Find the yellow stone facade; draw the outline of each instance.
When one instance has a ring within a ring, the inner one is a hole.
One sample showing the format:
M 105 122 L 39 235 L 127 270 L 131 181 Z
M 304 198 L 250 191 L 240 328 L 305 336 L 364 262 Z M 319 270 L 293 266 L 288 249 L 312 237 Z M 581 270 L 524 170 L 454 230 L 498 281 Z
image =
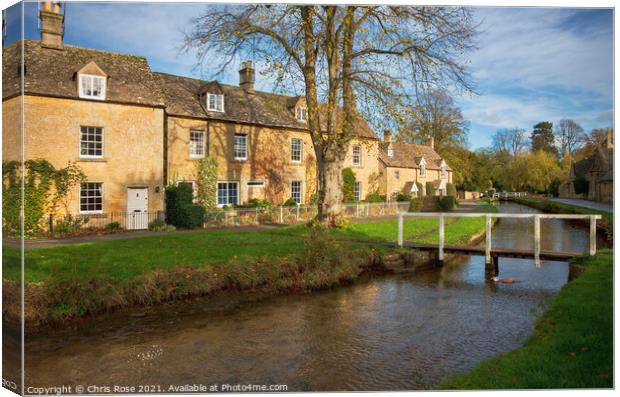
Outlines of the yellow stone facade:
M 408 182 L 418 182 L 422 184 L 424 190 L 426 187 L 426 182 L 434 182 L 438 184 L 443 178 L 446 183 L 452 183 L 452 171 L 446 170 L 444 178 L 441 177 L 441 171 L 436 169 L 431 169 L 427 168 L 425 177 L 420 175 L 420 170 L 415 168 L 393 167 L 387 167 L 379 161 L 379 165 L 381 176 L 381 194 L 385 195 L 389 198 L 396 194 L 403 192 Z
M 316 191 L 317 183 L 317 166 L 312 141 L 307 131 L 282 128 L 272 128 L 256 125 L 168 116 L 167 121 L 168 182 L 195 181 L 197 159 L 190 156 L 190 131 L 204 131 L 209 155 L 215 157 L 218 168 L 218 182 L 236 182 L 238 186 L 238 204 L 243 204 L 253 198 L 270 201 L 275 204 L 281 204 L 291 197 L 291 181 L 302 181 L 302 203 L 308 203 Z M 345 167 L 350 165 L 360 183 L 362 199 L 368 194 L 370 176 L 378 174 L 378 140 L 352 140 L 345 162 Z M 235 134 L 242 134 L 248 137 L 246 160 L 235 160 L 233 151 Z M 301 163 L 292 161 L 291 150 L 292 138 L 298 138 L 303 142 Z M 352 146 L 360 144 L 362 157 L 361 166 L 353 166 L 352 161 Z M 249 181 L 264 181 L 264 187 L 247 186 Z
M 85 173 L 87 182 L 103 183 L 103 213 L 127 212 L 127 198 L 128 188 L 148 188 L 148 210 L 154 212 L 164 209 L 163 134 L 164 110 L 160 108 L 116 104 L 105 102 L 44 97 L 25 95 L 24 100 L 24 159 L 46 159 L 56 167 L 65 167 L 70 161 L 76 163 Z M 19 160 L 19 120 L 21 108 L 20 96 L 3 101 L 3 156 L 5 160 Z M 102 127 L 103 131 L 103 158 L 92 159 L 82 158 L 80 154 L 80 132 L 82 126 Z M 79 214 L 79 187 L 75 187 L 61 206 L 62 213 Z

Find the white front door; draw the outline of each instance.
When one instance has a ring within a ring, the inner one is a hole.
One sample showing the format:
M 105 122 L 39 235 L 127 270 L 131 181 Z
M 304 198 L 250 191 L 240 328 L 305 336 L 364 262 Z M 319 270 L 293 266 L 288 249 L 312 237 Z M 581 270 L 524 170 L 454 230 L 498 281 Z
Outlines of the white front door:
M 133 230 L 148 229 L 148 188 L 128 188 L 127 205 L 127 210 L 128 214 L 127 219 L 127 224 L 126 228 L 129 230 Z

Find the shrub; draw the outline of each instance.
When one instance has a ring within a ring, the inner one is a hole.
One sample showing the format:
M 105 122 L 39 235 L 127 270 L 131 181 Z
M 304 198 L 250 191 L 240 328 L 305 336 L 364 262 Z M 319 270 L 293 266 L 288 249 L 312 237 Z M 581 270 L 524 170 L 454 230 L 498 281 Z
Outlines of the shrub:
M 112 232 L 118 232 L 122 230 L 120 223 L 115 221 L 116 222 L 112 222 L 107 225 L 106 226 L 107 229 Z
M 268 209 L 272 207 L 272 202 L 268 200 L 263 200 L 255 198 L 248 200 L 248 202 L 243 206 L 241 207 L 252 208 L 259 208 Z
M 355 174 L 351 168 L 343 168 L 342 171 L 342 176 L 343 182 L 342 189 L 344 203 L 345 202 L 355 201 L 355 188 L 356 178 Z
M 453 196 L 445 196 L 440 198 L 438 203 L 438 207 L 440 211 L 449 211 L 453 209 L 456 205 L 456 198 Z
M 81 230 L 82 226 L 89 222 L 89 217 L 83 218 L 78 216 L 74 216 L 70 214 L 64 217 L 57 222 L 54 230 L 54 234 L 62 237 L 72 235 L 77 233 Z
M 410 200 L 409 210 L 407 211 L 412 212 L 419 212 L 422 210 L 423 206 L 423 199 L 421 198 L 414 198 Z
M 455 185 L 451 183 L 447 183 L 446 186 L 446 192 L 447 196 L 457 197 L 457 193 Z
M 202 206 L 195 204 L 187 204 L 182 207 L 182 215 L 183 221 L 181 225 L 174 225 L 178 227 L 191 228 L 202 227 L 204 223 L 205 219 L 205 210 Z
M 366 196 L 366 201 L 370 203 L 379 202 L 384 202 L 386 198 L 386 197 L 377 193 L 371 193 Z
M 166 223 L 171 224 L 177 227 L 187 227 L 188 221 L 184 217 L 186 214 L 184 210 L 185 206 L 192 204 L 192 193 L 193 193 L 191 184 L 185 183 L 180 183 L 177 185 L 170 185 L 165 188 L 166 208 Z
M 292 197 L 288 199 L 281 205 L 286 206 L 297 206 L 298 204 Z
M 423 195 L 424 191 L 423 186 L 421 182 L 415 182 L 416 186 L 418 190 L 417 195 L 419 197 L 423 197 Z
M 166 226 L 166 225 L 165 221 L 160 219 L 156 219 L 152 221 L 148 224 L 149 230 L 162 230 L 160 229 Z
M 431 212 L 437 212 L 439 209 L 439 201 L 440 197 L 436 196 L 426 196 L 422 198 L 422 211 Z
M 574 189 L 576 194 L 582 194 L 587 195 L 589 190 L 589 182 L 582 176 L 577 176 L 573 183 L 574 187 Z
M 434 196 L 435 194 L 435 188 L 433 182 L 426 182 L 426 195 L 429 196 Z
M 392 196 L 392 198 L 393 200 L 401 202 L 402 201 L 410 201 L 411 199 L 411 195 L 410 193 L 400 192 L 395 192 Z

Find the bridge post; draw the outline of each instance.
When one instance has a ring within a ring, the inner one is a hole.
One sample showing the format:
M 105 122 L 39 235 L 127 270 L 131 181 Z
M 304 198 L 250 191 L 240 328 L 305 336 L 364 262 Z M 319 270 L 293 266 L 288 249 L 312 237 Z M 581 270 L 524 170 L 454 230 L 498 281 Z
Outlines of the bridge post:
M 535 266 L 539 268 L 541 264 L 540 259 L 540 216 L 535 214 L 534 219 L 534 256 Z
M 439 217 L 439 243 L 438 256 L 438 260 L 440 264 L 443 263 L 444 257 L 444 215 L 442 212 Z
M 499 279 L 499 258 L 498 256 L 494 256 L 492 257 L 493 267 L 493 280 L 497 282 Z
M 399 211 L 398 214 L 398 246 L 402 247 L 403 245 L 403 216 L 402 212 Z
M 597 216 L 594 215 L 590 216 L 590 255 L 592 256 L 596 254 L 596 217 Z
M 486 217 L 486 228 L 485 255 L 485 264 L 491 264 L 491 229 L 492 231 L 491 224 L 491 218 L 489 214 L 487 214 Z

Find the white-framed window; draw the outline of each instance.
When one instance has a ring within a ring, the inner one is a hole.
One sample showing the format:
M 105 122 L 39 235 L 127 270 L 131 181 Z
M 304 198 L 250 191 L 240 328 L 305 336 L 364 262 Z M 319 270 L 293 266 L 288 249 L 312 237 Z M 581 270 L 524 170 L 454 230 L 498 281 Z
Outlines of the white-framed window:
M 393 157 L 394 155 L 394 150 L 392 144 L 390 143 L 387 149 L 387 156 L 389 157 Z
M 94 214 L 103 212 L 103 183 L 87 182 L 80 184 L 80 213 L 89 213 Z
M 218 206 L 229 205 L 237 205 L 239 197 L 238 192 L 238 182 L 234 181 L 221 181 L 217 183 L 217 202 Z
M 224 95 L 222 94 L 217 94 L 207 93 L 207 110 L 210 111 L 220 112 L 224 112 Z
M 291 161 L 295 163 L 301 163 L 302 159 L 302 151 L 303 143 L 302 139 L 296 138 L 292 138 L 291 143 Z
M 424 159 L 423 158 L 420 162 L 419 166 L 420 168 L 420 175 L 421 177 L 425 177 L 426 175 L 426 163 Z
M 234 160 L 247 160 L 247 135 L 243 134 L 234 134 Z
M 92 99 L 105 100 L 106 86 L 106 78 L 102 76 L 98 76 L 85 74 L 79 74 L 79 97 Z
M 442 160 L 440 168 L 441 176 L 441 178 L 445 178 L 446 176 L 446 165 L 444 160 Z
M 397 181 L 400 177 L 400 175 L 399 170 L 395 170 L 394 175 L 394 177 Z
M 103 158 L 103 129 L 99 127 L 81 126 L 80 129 L 80 157 L 85 158 Z
M 264 188 L 265 184 L 265 181 L 263 180 L 251 180 L 247 182 L 247 186 L 251 188 Z
M 307 120 L 307 108 L 305 107 L 297 107 L 296 110 L 296 119 L 301 122 L 306 122 Z
M 293 199 L 297 204 L 301 204 L 302 202 L 302 181 L 292 181 L 291 184 L 291 196 Z
M 189 152 L 190 158 L 203 158 L 205 155 L 205 135 L 204 131 L 198 130 L 190 130 Z
M 353 145 L 352 150 L 353 150 L 352 157 L 352 164 L 355 166 L 360 166 L 361 164 L 361 160 L 362 154 L 360 145 Z
M 356 181 L 354 185 L 354 197 L 356 201 L 361 201 L 361 182 L 357 181 Z

